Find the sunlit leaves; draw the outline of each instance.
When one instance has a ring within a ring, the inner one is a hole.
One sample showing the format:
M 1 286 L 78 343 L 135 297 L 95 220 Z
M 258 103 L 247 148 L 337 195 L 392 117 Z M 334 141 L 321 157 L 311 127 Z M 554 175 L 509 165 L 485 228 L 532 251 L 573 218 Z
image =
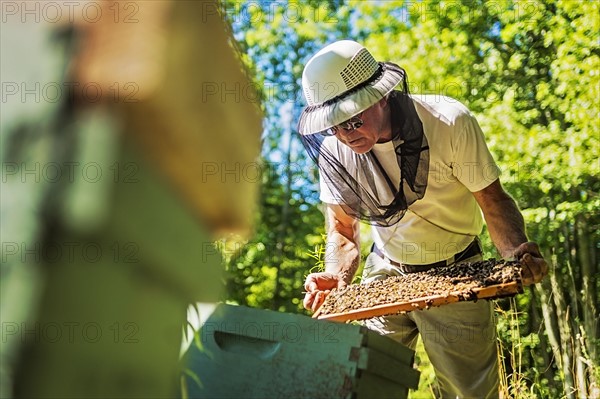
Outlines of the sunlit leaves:
M 257 217 L 255 238 L 237 248 L 228 247 L 229 294 L 237 303 L 289 311 L 301 311 L 302 285 L 305 275 L 319 261 L 310 255 L 323 241 L 323 216 L 319 210 L 315 171 L 304 158 L 301 146 L 289 141 L 303 102 L 299 84 L 304 62 L 324 44 L 341 38 L 352 38 L 366 45 L 378 60 L 395 62 L 407 70 L 411 92 L 451 96 L 466 104 L 476 116 L 485 134 L 488 145 L 500 167 L 502 184 L 515 198 L 522 210 L 528 226 L 528 235 L 554 263 L 560 282 L 575 307 L 584 307 L 581 297 L 566 286 L 580 277 L 581 261 L 587 253 L 597 264 L 600 238 L 600 40 L 600 1 L 510 0 L 480 0 L 368 1 L 312 0 L 304 2 L 237 1 L 227 0 L 228 14 L 246 55 L 243 59 L 255 73 L 255 83 L 262 91 L 266 112 L 263 157 L 277 167 L 264 176 L 260 213 Z M 520 314 L 518 322 L 505 324 L 507 329 L 519 327 L 524 336 L 516 344 L 526 349 L 537 363 L 541 362 L 548 344 L 543 330 L 527 331 L 534 316 L 526 311 L 540 305 L 531 290 L 514 302 Z M 543 367 L 524 370 L 528 377 L 550 384 L 565 378 L 552 362 Z M 484 234 L 485 256 L 496 256 L 488 237 Z M 287 185 L 289 167 L 292 162 L 293 184 Z M 589 283 L 598 285 L 598 277 L 587 276 Z M 592 248 L 581 246 L 584 237 L 592 243 Z M 525 388 L 523 379 L 512 388 Z M 531 394 L 528 398 L 540 393 L 530 386 Z

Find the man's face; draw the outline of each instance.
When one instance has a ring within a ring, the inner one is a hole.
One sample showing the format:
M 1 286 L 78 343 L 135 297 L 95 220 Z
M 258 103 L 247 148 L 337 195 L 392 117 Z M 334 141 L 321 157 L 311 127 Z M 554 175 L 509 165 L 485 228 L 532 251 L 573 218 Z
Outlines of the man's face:
M 360 114 L 360 118 L 363 122 L 361 126 L 352 130 L 346 130 L 342 128 L 337 129 L 335 136 L 338 140 L 352 149 L 355 153 L 362 154 L 370 151 L 377 142 L 383 142 L 391 140 L 391 124 L 389 110 L 386 99 L 383 99 Z

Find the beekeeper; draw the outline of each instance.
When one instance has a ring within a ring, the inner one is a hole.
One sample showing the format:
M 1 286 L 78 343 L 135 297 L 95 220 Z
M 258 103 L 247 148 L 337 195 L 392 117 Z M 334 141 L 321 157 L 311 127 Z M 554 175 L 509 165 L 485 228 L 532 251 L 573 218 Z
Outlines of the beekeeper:
M 316 53 L 305 66 L 301 83 L 307 104 L 300 117 L 298 129 L 306 150 L 318 166 L 320 178 L 320 198 L 326 205 L 327 239 L 326 272 L 309 274 L 306 280 L 304 306 L 314 311 L 319 307 L 331 289 L 343 287 L 352 281 L 360 262 L 359 220 L 372 224 L 373 249 L 365 261 L 363 282 L 450 265 L 456 262 L 481 260 L 481 249 L 478 236 L 482 231 L 484 216 L 491 238 L 503 258 L 519 258 L 524 265 L 523 273 L 525 285 L 539 282 L 548 270 L 536 243 L 528 241 L 522 216 L 515 202 L 502 188 L 499 178 L 500 173 L 488 149 L 478 122 L 466 107 L 456 100 L 440 95 L 409 95 L 406 71 L 392 62 L 377 62 L 368 50 L 357 42 L 344 40 L 330 44 Z M 461 302 L 427 310 L 371 319 L 366 322 L 367 326 L 414 349 L 419 333 L 435 370 L 442 397 L 480 398 L 497 397 L 499 383 L 493 310 L 489 301 Z

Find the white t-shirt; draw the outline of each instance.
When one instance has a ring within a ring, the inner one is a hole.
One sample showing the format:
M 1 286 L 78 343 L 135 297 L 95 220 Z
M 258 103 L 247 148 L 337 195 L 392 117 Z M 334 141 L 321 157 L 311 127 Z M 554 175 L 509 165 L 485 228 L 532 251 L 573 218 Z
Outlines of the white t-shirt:
M 466 248 L 476 235 L 481 233 L 483 222 L 481 211 L 472 193 L 484 189 L 498 178 L 500 173 L 486 145 L 483 134 L 475 118 L 466 107 L 454 99 L 437 95 L 411 96 L 420 119 L 429 145 L 430 157 L 427 187 L 424 197 L 411 205 L 402 219 L 395 225 L 388 227 L 372 226 L 374 243 L 392 260 L 408 264 L 427 264 L 447 259 Z M 372 150 L 394 183 L 399 183 L 400 173 L 392 142 L 375 144 Z M 331 136 L 323 142 L 346 167 L 352 174 L 352 150 Z M 320 185 L 320 198 L 324 203 L 340 204 L 328 187 L 322 175 Z M 388 185 L 383 179 L 376 178 L 379 199 L 389 202 L 393 199 L 391 191 L 385 196 Z M 359 182 L 363 177 L 355 176 Z

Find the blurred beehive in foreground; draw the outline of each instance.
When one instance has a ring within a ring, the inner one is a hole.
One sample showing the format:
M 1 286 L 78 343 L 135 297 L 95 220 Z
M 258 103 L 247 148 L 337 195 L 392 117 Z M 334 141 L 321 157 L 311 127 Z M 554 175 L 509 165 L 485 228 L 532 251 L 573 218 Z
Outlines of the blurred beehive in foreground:
M 179 344 L 189 302 L 217 300 L 221 287 L 221 258 L 212 245 L 215 233 L 230 230 L 248 232 L 258 186 L 234 172 L 257 160 L 261 122 L 256 96 L 224 96 L 207 89 L 216 87 L 253 89 L 232 47 L 232 40 L 214 1 L 94 2 L 101 10 L 99 20 L 80 19 L 76 8 L 73 19 L 49 26 L 50 21 L 7 17 L 2 36 L 15 38 L 5 55 L 15 63 L 26 43 L 37 42 L 47 55 L 51 46 L 53 60 L 41 59 L 35 64 L 12 65 L 4 79 L 20 85 L 19 70 L 53 68 L 63 95 L 50 104 L 31 104 L 20 99 L 2 106 L 23 116 L 2 124 L 3 155 L 3 203 L 2 324 L 11 328 L 3 332 L 2 383 L 14 380 L 14 397 L 172 397 L 177 389 Z M 23 213 L 21 199 L 35 197 Z M 27 213 L 32 223 L 23 224 L 19 218 Z M 38 170 L 41 178 L 25 173 Z M 40 112 L 20 112 L 26 107 Z M 48 171 L 59 171 L 49 178 Z
M 315 320 L 308 316 L 220 304 L 195 335 L 194 342 L 187 351 L 183 359 L 186 369 L 182 398 L 218 398 L 233 397 L 256 398 L 407 398 L 409 389 L 418 388 L 420 373 L 412 367 L 414 359 L 414 351 L 389 338 L 358 325 Z

